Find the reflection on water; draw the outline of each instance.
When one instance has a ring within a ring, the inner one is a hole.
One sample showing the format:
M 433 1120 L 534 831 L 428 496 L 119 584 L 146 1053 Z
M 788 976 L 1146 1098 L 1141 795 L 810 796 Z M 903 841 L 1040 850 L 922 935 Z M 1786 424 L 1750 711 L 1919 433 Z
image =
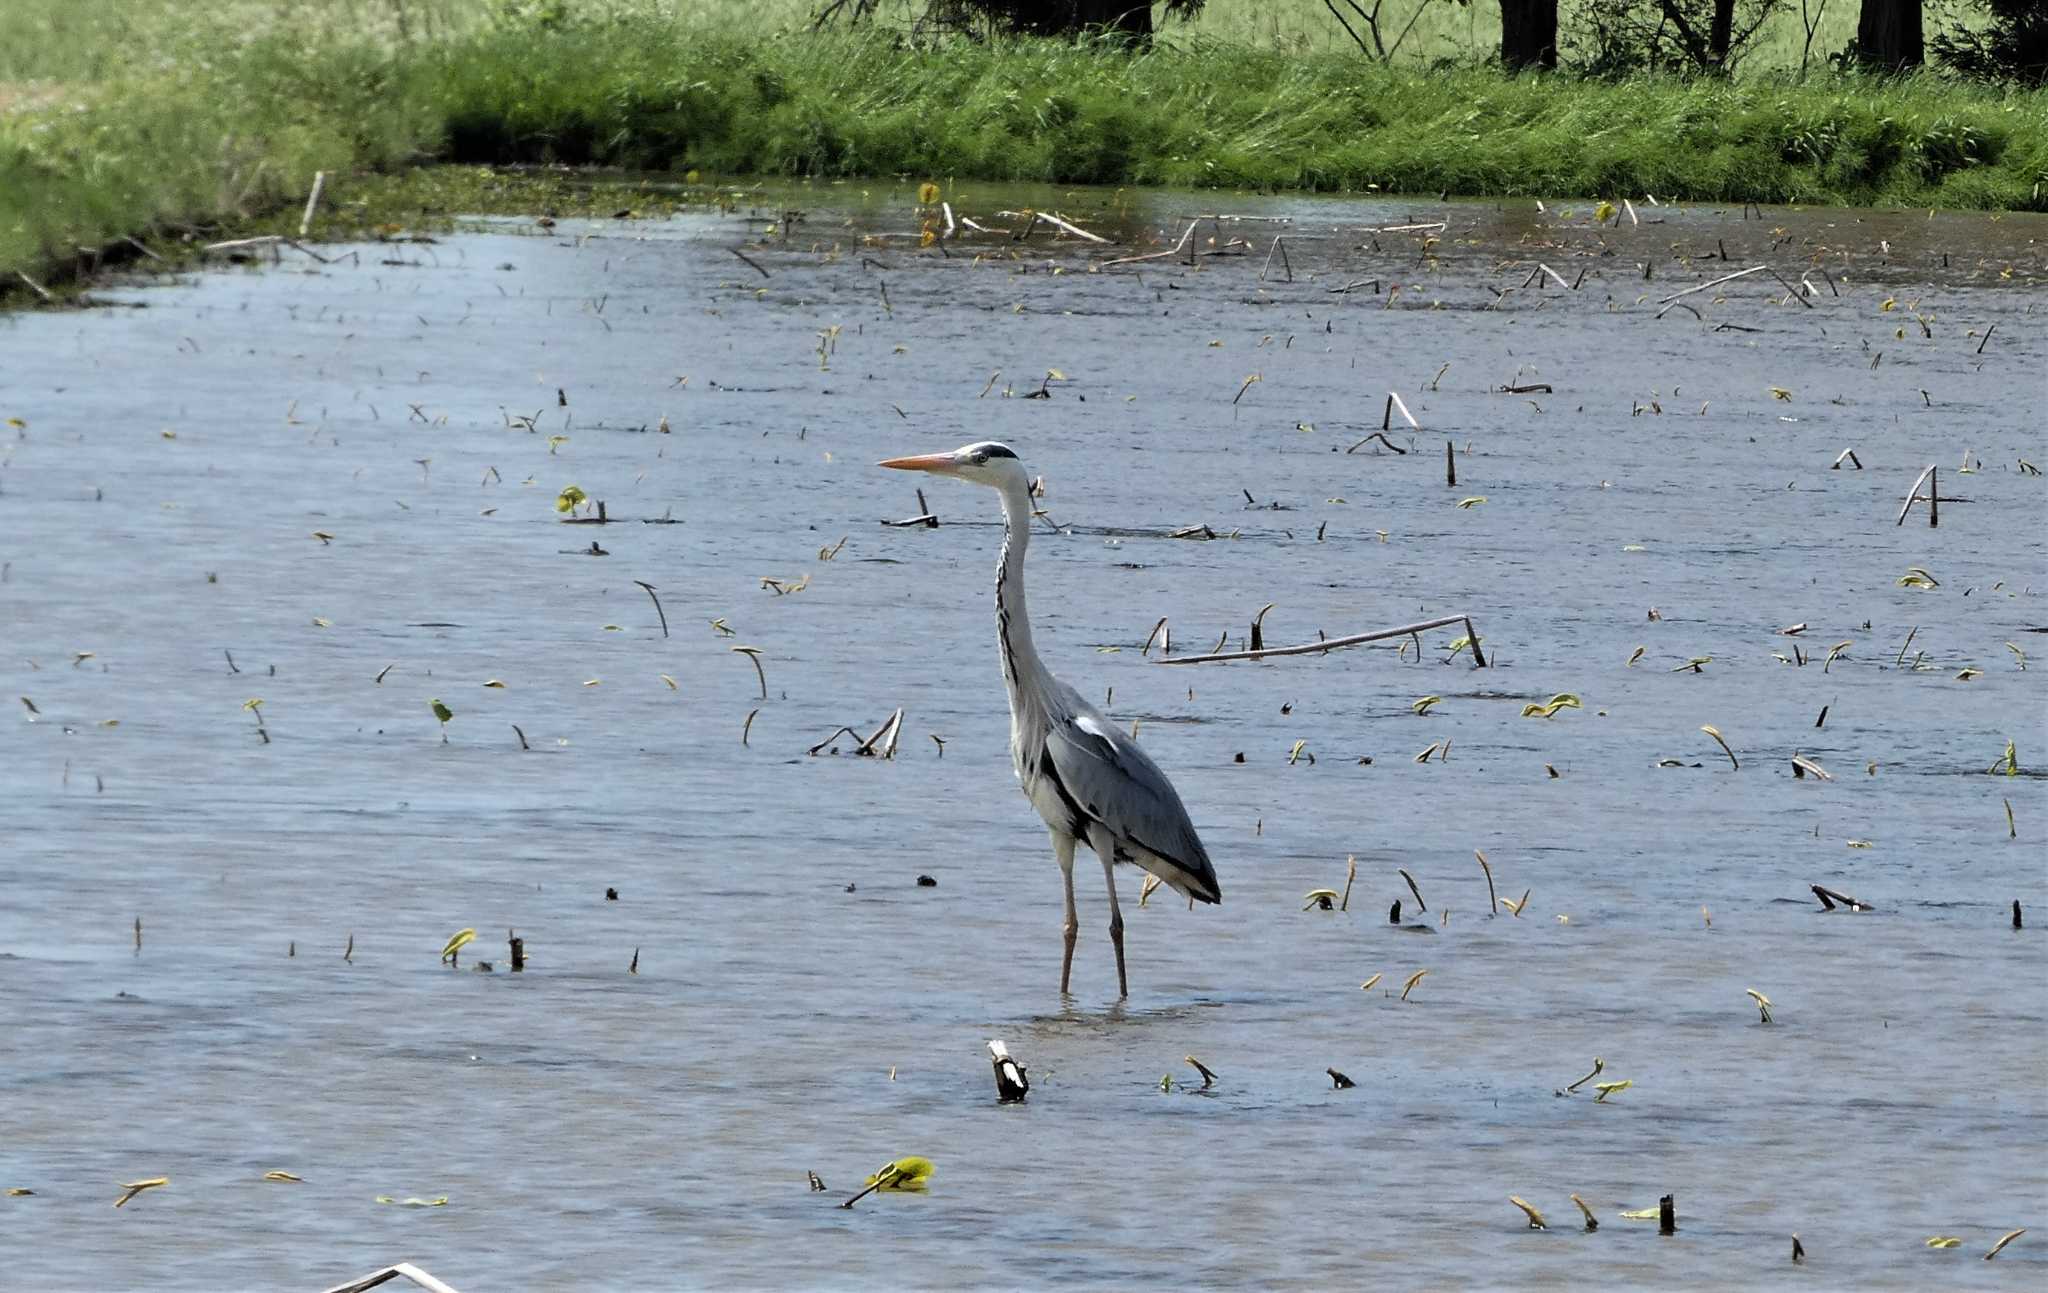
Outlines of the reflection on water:
M 2022 1239 L 1990 1265 L 1973 1255 L 2041 1214 L 2045 955 L 2007 906 L 2042 904 L 2042 780 L 1981 775 L 2012 738 L 2027 772 L 2043 748 L 2041 642 L 2040 460 L 2039 220 L 1660 209 L 1621 229 L 1516 204 L 1229 203 L 1291 220 L 1289 268 L 1258 279 L 1275 225 L 1201 224 L 1202 262 L 1088 272 L 1086 252 L 973 235 L 941 257 L 911 247 L 916 213 L 829 190 L 791 240 L 730 256 L 761 215 L 517 228 L 126 293 L 140 308 L 8 320 L 0 504 L 0 673 L 33 706 L 0 726 L 4 1143 L 11 1281 L 44 1287 L 318 1287 L 403 1256 L 465 1288 L 1030 1283 L 1752 1286 L 1784 1280 L 1792 1231 L 1830 1286 L 2035 1285 L 2048 1250 Z M 991 602 L 993 499 L 940 481 L 925 487 L 940 528 L 882 528 L 917 502 L 875 459 L 986 437 L 1008 441 L 1048 481 L 1031 598 L 1048 662 L 1143 736 L 1192 807 L 1230 899 L 1199 912 L 1123 883 L 1134 997 L 1117 1004 L 1100 891 L 1085 883 L 1074 1000 L 1057 999 L 1058 872 L 1010 774 Z M 1497 663 L 1476 677 L 1448 638 L 1263 665 L 1157 669 L 1137 649 L 1161 615 L 1183 654 L 1241 634 L 1264 603 L 1274 644 L 1468 611 Z M 1033 203 L 1158 250 L 1216 198 L 955 193 L 960 213 Z M 1810 310 L 1740 282 L 1656 319 L 1660 296 L 1764 259 L 1821 290 Z M 832 1207 L 883 1161 L 912 1152 L 937 1161 L 931 1192 Z M 895 761 L 804 753 L 838 724 L 869 732 L 900 705 L 909 725 Z M 1927 463 L 1942 464 L 1942 527 L 1892 519 Z M 1031 1066 L 1030 1103 L 995 1104 L 987 1038 Z M 1404 866 L 1422 889 L 1434 938 L 1386 925 Z M 1301 912 L 1303 891 L 1342 883 L 1347 854 L 1361 869 L 1348 913 Z M 552 501 L 574 482 L 619 524 L 563 527 Z M 495 974 L 437 968 L 434 953 L 463 926 Z M 1599 1055 L 1623 1093 L 1557 1097 Z M 1525 912 L 1490 919 L 1476 848 Z M 1677 1195 L 1679 1235 L 1616 1215 Z M 1422 423 L 1373 445 L 1391 389 Z M 1566 690 L 1586 708 L 1524 720 L 1521 705 Z M 1818 915 L 1814 882 L 1877 908 Z M 1529 1233 L 1507 1195 L 1535 1202 L 1558 1229 Z M 115 1213 L 118 1181 L 172 1178 Z M 1520 286 L 1539 259 L 1582 287 Z M 507 931 L 526 939 L 527 974 L 507 974 Z M 1795 750 L 1836 778 L 1794 780 Z M 1234 539 L 1159 538 L 1196 523 Z M 1604 1222 L 1579 1232 L 1571 1192 Z

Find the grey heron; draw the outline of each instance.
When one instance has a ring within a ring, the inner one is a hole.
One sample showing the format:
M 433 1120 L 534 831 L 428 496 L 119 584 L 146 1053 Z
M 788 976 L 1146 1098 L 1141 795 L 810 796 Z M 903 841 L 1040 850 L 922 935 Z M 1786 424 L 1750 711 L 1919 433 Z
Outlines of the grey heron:
M 1029 475 L 1013 450 L 999 443 L 981 441 L 950 452 L 886 460 L 882 467 L 934 473 L 993 487 L 1001 497 L 1005 533 L 996 586 L 997 638 L 1012 720 L 1011 741 L 1014 770 L 1025 794 L 1047 826 L 1064 881 L 1065 913 L 1061 992 L 1067 994 L 1078 927 L 1072 871 L 1077 843 L 1087 843 L 1104 866 L 1121 997 L 1129 995 L 1114 869 L 1117 862 L 1135 863 L 1192 900 L 1219 904 L 1221 896 L 1213 866 L 1173 785 L 1136 741 L 1048 671 L 1035 648 L 1026 606 L 1023 570 L 1033 511 Z

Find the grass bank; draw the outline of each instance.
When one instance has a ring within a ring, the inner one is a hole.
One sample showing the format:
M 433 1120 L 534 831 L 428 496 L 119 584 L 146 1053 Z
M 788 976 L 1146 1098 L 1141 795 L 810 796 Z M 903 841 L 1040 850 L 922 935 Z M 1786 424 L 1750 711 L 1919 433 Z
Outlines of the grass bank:
M 87 65 L 32 79 L 16 64 L 0 82 L 0 274 L 61 272 L 121 236 L 236 224 L 302 199 L 315 172 L 398 171 L 426 161 L 581 163 L 726 175 L 890 176 L 1263 189 L 1559 196 L 1655 195 L 1674 199 L 2048 210 L 2048 95 L 1957 84 L 1931 75 L 1888 81 L 1830 74 L 1800 82 L 1763 74 L 1736 80 L 1507 78 L 1490 69 L 1371 65 L 1337 49 L 1291 49 L 1186 38 L 1137 58 L 1046 42 L 912 48 L 885 32 L 749 38 L 651 3 L 617 8 L 609 21 L 542 33 L 447 17 L 428 35 L 369 23 L 239 29 L 234 39 L 194 38 L 148 59 Z

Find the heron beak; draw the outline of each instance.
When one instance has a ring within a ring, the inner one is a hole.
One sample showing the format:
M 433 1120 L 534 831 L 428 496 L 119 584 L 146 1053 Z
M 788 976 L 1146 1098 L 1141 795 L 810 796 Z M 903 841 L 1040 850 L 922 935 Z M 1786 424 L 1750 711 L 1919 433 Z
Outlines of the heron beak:
M 956 474 L 958 466 L 952 454 L 945 453 L 887 459 L 876 464 L 885 468 L 931 472 L 941 474 Z

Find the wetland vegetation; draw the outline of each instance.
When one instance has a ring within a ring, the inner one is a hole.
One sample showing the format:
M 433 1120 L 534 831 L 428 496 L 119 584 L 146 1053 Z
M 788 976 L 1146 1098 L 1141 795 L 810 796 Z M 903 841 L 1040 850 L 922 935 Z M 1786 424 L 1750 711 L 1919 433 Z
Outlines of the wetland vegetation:
M 1846 39 L 1839 5 L 1809 41 L 1796 13 L 1779 13 L 1731 75 L 1583 75 L 1569 71 L 1513 77 L 1486 63 L 1497 8 L 1421 4 L 1392 58 L 1366 58 L 1318 6 L 1212 3 L 1194 26 L 1171 26 L 1141 55 L 1084 40 L 908 38 L 904 21 L 812 31 L 810 6 L 652 0 L 241 0 L 201 9 L 154 0 L 17 0 L 0 13 L 0 274 L 16 293 L 139 253 L 128 238 L 173 255 L 182 238 L 233 233 L 305 199 L 318 172 L 370 225 L 410 218 L 397 189 L 363 180 L 433 162 L 590 164 L 691 176 L 857 177 L 1428 194 L 1872 204 L 2035 211 L 2048 206 L 2048 92 L 1961 81 L 1935 71 L 1885 79 L 1841 70 L 1817 55 Z M 505 193 L 464 181 L 470 197 Z

